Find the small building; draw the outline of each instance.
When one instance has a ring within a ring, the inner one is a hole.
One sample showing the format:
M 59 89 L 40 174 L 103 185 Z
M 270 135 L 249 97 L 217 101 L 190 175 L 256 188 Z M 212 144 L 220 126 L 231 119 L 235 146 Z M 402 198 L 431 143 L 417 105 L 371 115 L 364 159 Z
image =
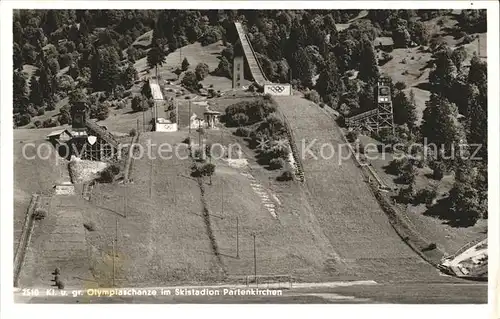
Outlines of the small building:
M 46 139 L 53 143 L 65 142 L 69 140 L 73 137 L 70 131 L 66 129 L 64 129 L 60 130 L 54 131 L 47 135 Z
M 208 110 L 204 112 L 204 120 L 207 126 L 207 128 L 215 128 L 216 124 L 219 123 L 221 112 L 209 110 Z
M 384 51 L 389 52 L 393 50 L 394 48 L 394 42 L 392 38 L 393 37 L 377 37 L 374 41 L 374 45 L 375 49 L 380 49 Z

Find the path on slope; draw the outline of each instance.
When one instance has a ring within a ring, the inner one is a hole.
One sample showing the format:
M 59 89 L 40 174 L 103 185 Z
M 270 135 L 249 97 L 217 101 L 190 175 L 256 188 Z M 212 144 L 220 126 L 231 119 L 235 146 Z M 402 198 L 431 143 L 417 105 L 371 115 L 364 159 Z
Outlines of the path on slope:
M 425 262 L 400 239 L 389 222 L 352 159 L 339 161 L 339 155 L 347 157 L 348 150 L 343 141 L 336 123 L 317 105 L 305 99 L 294 96 L 274 97 L 279 105 L 279 109 L 286 117 L 295 136 L 295 142 L 304 167 L 306 181 L 304 187 L 309 203 L 313 208 L 315 216 L 322 226 L 322 230 L 336 252 L 353 271 L 370 279 L 381 280 L 421 280 L 426 278 L 443 279 L 433 267 Z M 313 146 L 309 148 L 317 156 L 317 160 L 302 147 L 314 142 Z M 324 148 L 325 159 L 320 156 L 321 145 L 330 145 Z M 329 160 L 332 145 L 335 153 Z

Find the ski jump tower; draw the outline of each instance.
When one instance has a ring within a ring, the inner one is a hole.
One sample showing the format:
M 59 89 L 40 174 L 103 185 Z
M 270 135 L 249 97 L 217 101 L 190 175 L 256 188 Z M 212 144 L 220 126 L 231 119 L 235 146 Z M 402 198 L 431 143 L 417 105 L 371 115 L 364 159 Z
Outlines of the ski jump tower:
M 377 108 L 365 112 L 346 119 L 346 124 L 351 127 L 363 127 L 371 131 L 375 131 L 378 133 L 382 130 L 387 129 L 391 130 L 394 135 L 394 130 L 393 111 L 390 87 L 390 78 L 381 76 L 378 80 L 376 90 L 376 96 Z
M 242 25 L 239 21 L 234 23 L 238 35 L 238 39 L 235 45 L 233 64 L 233 78 L 232 89 L 238 89 L 242 87 L 241 83 L 244 78 L 245 60 L 247 61 L 250 72 L 256 84 L 266 93 L 273 95 L 292 95 L 292 89 L 290 84 L 274 83 L 268 80 L 256 56 L 256 54 Z

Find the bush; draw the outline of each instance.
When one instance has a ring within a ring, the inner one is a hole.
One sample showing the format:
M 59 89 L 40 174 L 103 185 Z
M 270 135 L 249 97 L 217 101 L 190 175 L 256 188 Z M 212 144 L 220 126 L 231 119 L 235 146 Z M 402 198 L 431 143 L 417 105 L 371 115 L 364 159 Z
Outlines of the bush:
M 209 27 L 208 27 L 204 34 L 199 38 L 199 42 L 204 46 L 214 43 L 222 39 L 222 34 L 219 28 L 211 26 Z
M 285 160 L 281 158 L 274 158 L 270 160 L 269 164 L 269 168 L 272 169 L 282 169 L 286 164 Z
M 461 44 L 466 44 L 470 43 L 475 40 L 475 36 L 473 35 L 467 35 L 465 36 L 464 36 L 462 41 Z
M 196 161 L 200 161 L 200 162 L 205 160 L 204 154 L 201 149 L 196 149 L 193 156 Z
M 14 117 L 14 122 L 16 126 L 23 126 L 29 124 L 31 121 L 31 116 L 28 114 L 16 114 Z
M 45 120 L 42 125 L 45 128 L 47 128 L 59 126 L 59 123 L 57 119 L 50 118 L 46 120 Z
M 125 108 L 126 104 L 127 103 L 123 100 L 121 100 L 116 102 L 115 101 L 115 105 L 116 109 L 121 109 Z
M 37 208 L 33 214 L 33 218 L 36 220 L 43 220 L 47 215 L 47 210 L 39 208 Z
M 411 185 L 407 187 L 400 188 L 398 195 L 398 200 L 402 203 L 409 203 L 413 201 L 415 194 L 414 187 Z
M 232 79 L 232 65 L 227 58 L 223 56 L 224 57 L 220 57 L 220 59 L 219 63 L 217 67 L 213 72 L 213 75 L 218 76 L 225 77 L 231 79 Z
M 57 86 L 60 91 L 69 92 L 75 89 L 76 88 L 76 84 L 72 77 L 69 75 L 65 74 L 57 78 Z
M 200 63 L 196 66 L 195 70 L 195 74 L 198 81 L 201 81 L 205 79 L 205 78 L 209 73 L 209 68 L 207 64 L 205 63 Z
M 65 285 L 64 285 L 63 281 L 59 280 L 58 279 L 55 283 L 59 290 L 60 289 L 64 289 Z
M 271 102 L 266 101 L 262 99 L 259 99 L 251 101 L 244 101 L 228 106 L 225 111 L 224 121 L 230 126 L 240 126 L 234 117 L 239 113 L 243 113 L 249 118 L 245 123 L 249 125 L 256 123 L 265 119 L 272 113 L 276 111 L 275 105 Z
M 37 115 L 40 116 L 45 114 L 45 110 L 42 106 L 42 108 L 39 108 L 37 111 Z
M 40 120 L 36 120 L 34 123 L 35 127 L 38 128 L 42 127 L 42 122 Z
M 190 167 L 192 171 L 191 176 L 196 177 L 208 176 L 212 176 L 214 174 L 215 170 L 215 165 L 211 163 L 207 163 L 203 164 L 194 164 Z
M 437 161 L 433 161 L 429 163 L 429 167 L 433 170 L 433 174 L 432 175 L 433 179 L 437 180 L 441 180 L 444 176 L 445 166 L 442 162 Z
M 305 98 L 317 104 L 320 102 L 320 96 L 318 92 L 314 90 L 309 90 L 311 91 L 306 92 L 304 96 L 305 96 Z
M 114 99 L 119 99 L 123 98 L 124 93 L 125 91 L 125 87 L 122 85 L 117 85 L 115 89 L 114 90 Z M 133 84 L 133 80 L 132 83 L 130 86 Z
M 116 176 L 120 171 L 120 167 L 116 164 L 112 164 L 104 169 L 104 170 L 100 172 L 100 176 L 98 179 L 99 182 L 104 183 L 112 183 L 114 180 Z
M 408 165 L 409 163 L 409 161 L 407 157 L 405 157 L 401 159 L 395 159 L 391 161 L 387 167 L 387 172 L 390 174 L 396 175 L 398 176 L 402 174 L 404 170 L 404 167 Z
M 184 76 L 181 82 L 182 85 L 191 92 L 198 92 L 198 91 L 201 87 L 201 86 L 195 73 L 190 71 L 187 71 L 184 75 Z
M 416 178 L 417 172 L 415 167 L 410 163 L 407 164 L 407 165 L 403 167 L 403 171 L 402 174 L 400 174 L 398 178 L 400 182 L 406 184 L 410 185 L 414 183 Z
M 236 136 L 245 137 L 249 137 L 251 132 L 251 130 L 245 127 L 240 127 L 236 130 L 235 134 Z
M 352 143 L 353 142 L 357 140 L 359 135 L 359 132 L 355 130 L 351 130 L 347 132 L 346 137 L 348 141 Z
M 380 66 L 383 65 L 393 59 L 393 56 L 390 54 L 386 52 L 382 52 L 382 55 L 380 59 L 379 58 L 379 63 L 378 63 Z
M 88 231 L 95 231 L 96 228 L 94 222 L 83 223 L 84 228 Z
M 177 115 L 175 111 L 170 111 L 169 116 L 169 118 L 170 122 L 175 123 L 177 122 Z
M 130 130 L 129 134 L 132 138 L 133 137 L 137 135 L 137 132 L 135 128 L 134 128 Z
M 399 81 L 395 83 L 394 88 L 401 91 L 407 88 L 406 83 L 402 81 Z
M 437 193 L 435 189 L 425 188 L 418 191 L 415 197 L 415 201 L 420 204 L 424 203 L 424 204 L 428 205 L 432 204 L 437 195 Z
M 425 247 L 422 249 L 421 250 L 422 252 L 434 250 L 438 247 L 437 246 L 435 243 L 431 243 L 426 247 Z
M 238 125 L 240 126 L 248 124 L 249 119 L 247 115 L 243 113 L 238 113 L 234 115 L 232 121 Z
M 71 124 L 72 120 L 71 121 L 71 117 L 68 110 L 68 112 L 63 112 L 61 108 L 61 112 L 57 119 L 61 125 L 67 124 Z
M 182 62 L 181 67 L 182 71 L 184 71 L 188 70 L 190 64 L 189 63 L 189 62 L 186 57 L 185 57 Z
M 51 98 L 53 99 L 48 99 L 47 102 L 45 109 L 47 111 L 51 111 L 55 110 L 56 104 L 55 105 L 56 101 L 57 103 L 56 98 Z
M 292 171 L 290 170 L 285 170 L 281 175 L 277 177 L 277 180 L 280 181 L 289 181 L 294 179 L 294 175 Z
M 94 113 L 96 119 L 101 120 L 105 120 L 109 115 L 109 103 L 107 102 L 103 102 L 105 103 L 99 103 L 95 106 Z
M 142 96 L 137 95 L 133 97 L 131 105 L 133 111 L 137 112 L 147 110 L 148 108 L 148 106 L 146 102 Z
M 215 165 L 211 163 L 207 163 L 202 166 L 202 175 L 205 176 L 212 176 L 214 174 L 215 170 Z

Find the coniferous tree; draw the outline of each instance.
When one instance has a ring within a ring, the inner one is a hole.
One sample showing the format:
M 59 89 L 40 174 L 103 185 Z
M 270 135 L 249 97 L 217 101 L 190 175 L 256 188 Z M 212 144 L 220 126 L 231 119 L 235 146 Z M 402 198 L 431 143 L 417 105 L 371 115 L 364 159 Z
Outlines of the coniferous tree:
M 394 98 L 393 99 L 393 109 L 394 123 L 397 124 L 402 125 L 407 123 L 409 118 L 410 101 L 409 100 L 404 91 L 400 90 L 397 90 L 397 91 Z
M 61 23 L 60 10 L 47 10 L 44 23 L 44 30 L 45 34 L 49 35 L 60 27 Z
M 156 46 L 154 46 L 148 51 L 147 56 L 147 61 L 148 67 L 153 68 L 155 68 L 156 72 L 156 78 L 158 75 L 158 66 L 162 66 L 166 61 L 166 56 L 164 52 L 161 47 Z
M 334 54 L 330 53 L 327 60 L 326 60 L 323 68 L 321 69 L 318 80 L 316 84 L 316 90 L 323 98 L 325 103 L 326 103 L 332 107 L 336 105 L 340 98 L 340 97 L 344 90 L 337 65 L 336 59 Z
M 23 64 L 23 57 L 22 52 L 19 46 L 16 42 L 14 42 L 13 49 L 13 62 L 14 70 L 22 70 Z
M 293 55 L 293 64 L 292 66 L 294 77 L 300 80 L 301 86 L 307 88 L 311 88 L 312 86 L 313 68 L 313 64 L 310 57 L 307 53 L 303 48 L 299 48 Z
M 458 145 L 462 143 L 465 139 L 465 133 L 461 124 L 458 120 L 458 110 L 455 104 L 452 103 L 442 96 L 433 93 L 431 96 L 423 115 L 423 122 L 421 126 L 421 136 L 427 138 L 428 143 L 433 143 L 441 154 L 437 154 L 439 160 L 441 155 L 450 155 L 452 152 L 457 150 Z
M 47 67 L 43 66 L 38 70 L 39 78 L 39 82 L 40 90 L 43 96 L 43 101 L 47 100 L 53 96 L 54 88 L 53 83 L 53 76 L 51 71 Z
M 181 67 L 182 71 L 186 71 L 189 67 L 190 63 L 189 65 L 189 62 L 186 57 L 185 57 L 182 62 Z
M 482 213 L 485 209 L 481 204 L 479 193 L 472 183 L 467 182 L 455 181 L 455 183 L 449 194 L 448 200 L 450 203 L 451 209 L 455 214 L 456 221 L 463 226 L 471 226 L 475 224 L 477 220 L 481 217 Z
M 148 81 L 144 81 L 142 86 L 141 93 L 142 95 L 148 99 L 152 98 L 152 95 L 150 86 Z
M 435 67 L 429 74 L 429 83 L 431 84 L 433 92 L 444 95 L 445 97 L 450 98 L 452 91 L 452 89 L 455 83 L 458 72 L 457 68 L 451 57 L 453 52 L 448 48 L 445 47 L 441 50 L 435 54 L 436 58 L 435 63 Z
M 91 63 L 91 82 L 94 90 L 101 91 L 112 92 L 120 80 L 120 71 L 118 66 L 119 58 L 115 48 L 109 46 L 107 47 L 101 47 L 94 51 Z
M 23 46 L 26 40 L 24 37 L 24 33 L 20 21 L 14 21 L 13 28 L 13 38 L 14 42 L 20 44 L 18 45 Z
M 361 42 L 361 47 L 359 67 L 359 71 L 358 78 L 364 82 L 374 84 L 379 76 L 379 72 L 377 64 L 377 61 L 374 49 L 372 43 L 369 39 L 365 37 Z
M 133 64 L 129 63 L 128 67 L 125 69 L 122 75 L 123 83 L 126 89 L 130 88 L 138 78 L 138 74 L 136 69 L 134 68 Z
M 416 104 L 415 95 L 413 90 L 410 90 L 409 97 L 409 101 L 407 113 L 408 115 L 406 122 L 407 125 L 411 133 L 412 132 L 413 132 L 416 127 L 416 122 L 418 119 L 417 115 Z
M 43 105 L 44 98 L 43 93 L 41 90 L 40 84 L 38 78 L 33 75 L 31 78 L 30 83 L 30 90 L 29 99 L 30 103 L 31 103 L 38 107 Z
M 26 80 L 23 74 L 19 71 L 15 71 L 13 75 L 13 95 L 14 113 L 26 113 L 27 96 Z

